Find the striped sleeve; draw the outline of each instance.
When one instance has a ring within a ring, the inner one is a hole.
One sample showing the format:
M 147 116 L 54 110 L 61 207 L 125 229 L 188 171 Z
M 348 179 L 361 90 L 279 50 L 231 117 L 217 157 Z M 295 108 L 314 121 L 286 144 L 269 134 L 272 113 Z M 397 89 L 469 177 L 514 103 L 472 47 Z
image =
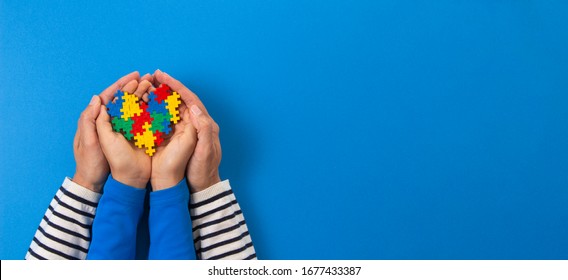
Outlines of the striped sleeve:
M 230 186 L 229 181 L 225 180 L 214 185 L 200 192 L 191 194 L 190 210 L 193 226 L 193 236 L 197 257 L 200 259 L 225 259 L 240 260 L 257 259 L 255 251 L 243 214 Z
M 101 194 L 89 190 L 75 183 L 68 178 L 66 178 L 54 197 L 40 223 L 25 257 L 26 260 L 43 259 L 85 259 L 88 251 L 91 238 L 91 229 L 96 210 Z

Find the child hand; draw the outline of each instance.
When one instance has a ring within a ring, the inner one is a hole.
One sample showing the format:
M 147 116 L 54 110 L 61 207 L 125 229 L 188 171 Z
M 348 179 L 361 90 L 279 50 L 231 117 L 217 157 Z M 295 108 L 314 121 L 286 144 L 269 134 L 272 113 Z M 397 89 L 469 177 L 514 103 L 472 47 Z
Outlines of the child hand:
M 143 150 L 136 147 L 124 138 L 122 134 L 113 131 L 110 121 L 110 117 L 105 106 L 101 106 L 100 113 L 96 121 L 96 127 L 103 152 L 109 163 L 111 173 L 114 179 L 124 184 L 138 188 L 144 188 L 149 180 L 151 173 L 151 159 Z M 124 86 L 122 90 L 128 92 L 137 92 L 138 82 L 134 79 Z
M 179 183 L 184 178 L 186 168 L 189 160 L 194 150 L 197 141 L 195 128 L 192 125 L 187 107 L 182 103 L 179 109 L 181 117 L 181 120 L 175 125 L 173 135 L 168 139 L 166 139 L 162 145 L 156 148 L 156 152 L 152 158 L 152 166 L 151 181 L 152 189 L 156 191 L 172 187 Z

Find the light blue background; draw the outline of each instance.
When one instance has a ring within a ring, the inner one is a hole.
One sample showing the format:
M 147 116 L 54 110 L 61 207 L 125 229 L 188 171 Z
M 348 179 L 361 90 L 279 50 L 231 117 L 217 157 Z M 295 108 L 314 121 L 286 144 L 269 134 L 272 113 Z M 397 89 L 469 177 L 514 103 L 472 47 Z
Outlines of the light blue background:
M 72 143 L 78 117 L 93 94 L 99 92 L 123 75 L 137 69 L 143 74 L 159 68 L 179 79 L 199 95 L 221 128 L 223 155 L 221 177 L 229 178 L 243 210 L 260 259 L 568 259 L 568 7 L 565 1 L 454 1 L 285 1 L 62 1 L 0 1 L 0 145 L 2 160 L 0 167 L 0 259 L 22 259 L 49 202 L 65 177 L 74 175 Z

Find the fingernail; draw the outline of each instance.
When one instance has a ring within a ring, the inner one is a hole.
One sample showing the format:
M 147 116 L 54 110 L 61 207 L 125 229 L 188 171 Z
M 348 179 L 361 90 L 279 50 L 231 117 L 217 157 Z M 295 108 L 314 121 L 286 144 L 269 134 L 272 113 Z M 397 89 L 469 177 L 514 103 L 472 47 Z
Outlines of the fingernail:
M 196 115 L 197 116 L 202 114 L 202 112 L 196 105 L 192 105 L 190 111 L 191 109 L 192 114 Z
M 93 97 L 92 97 L 90 102 L 89 105 L 95 105 L 98 97 L 97 95 L 93 95 Z

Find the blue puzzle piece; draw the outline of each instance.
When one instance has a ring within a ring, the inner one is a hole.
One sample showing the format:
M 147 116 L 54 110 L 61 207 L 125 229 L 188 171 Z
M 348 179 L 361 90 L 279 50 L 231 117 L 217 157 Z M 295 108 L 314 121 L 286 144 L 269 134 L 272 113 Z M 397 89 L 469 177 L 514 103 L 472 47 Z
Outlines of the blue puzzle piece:
M 165 119 L 162 124 L 163 128 L 163 131 L 162 132 L 166 134 L 166 135 L 170 133 L 171 131 L 171 123 L 169 119 Z
M 148 96 L 149 100 L 148 105 L 148 111 L 151 113 L 158 113 L 165 114 L 169 113 L 169 111 L 166 107 L 166 102 L 161 102 L 161 103 L 156 100 L 157 96 L 154 92 L 151 92 Z
M 124 92 L 118 90 L 116 94 L 113 96 L 118 97 L 114 104 L 111 100 L 106 106 L 108 108 L 108 112 L 111 117 L 117 117 L 121 118 L 123 113 L 119 110 L 123 108 L 123 101 Z

